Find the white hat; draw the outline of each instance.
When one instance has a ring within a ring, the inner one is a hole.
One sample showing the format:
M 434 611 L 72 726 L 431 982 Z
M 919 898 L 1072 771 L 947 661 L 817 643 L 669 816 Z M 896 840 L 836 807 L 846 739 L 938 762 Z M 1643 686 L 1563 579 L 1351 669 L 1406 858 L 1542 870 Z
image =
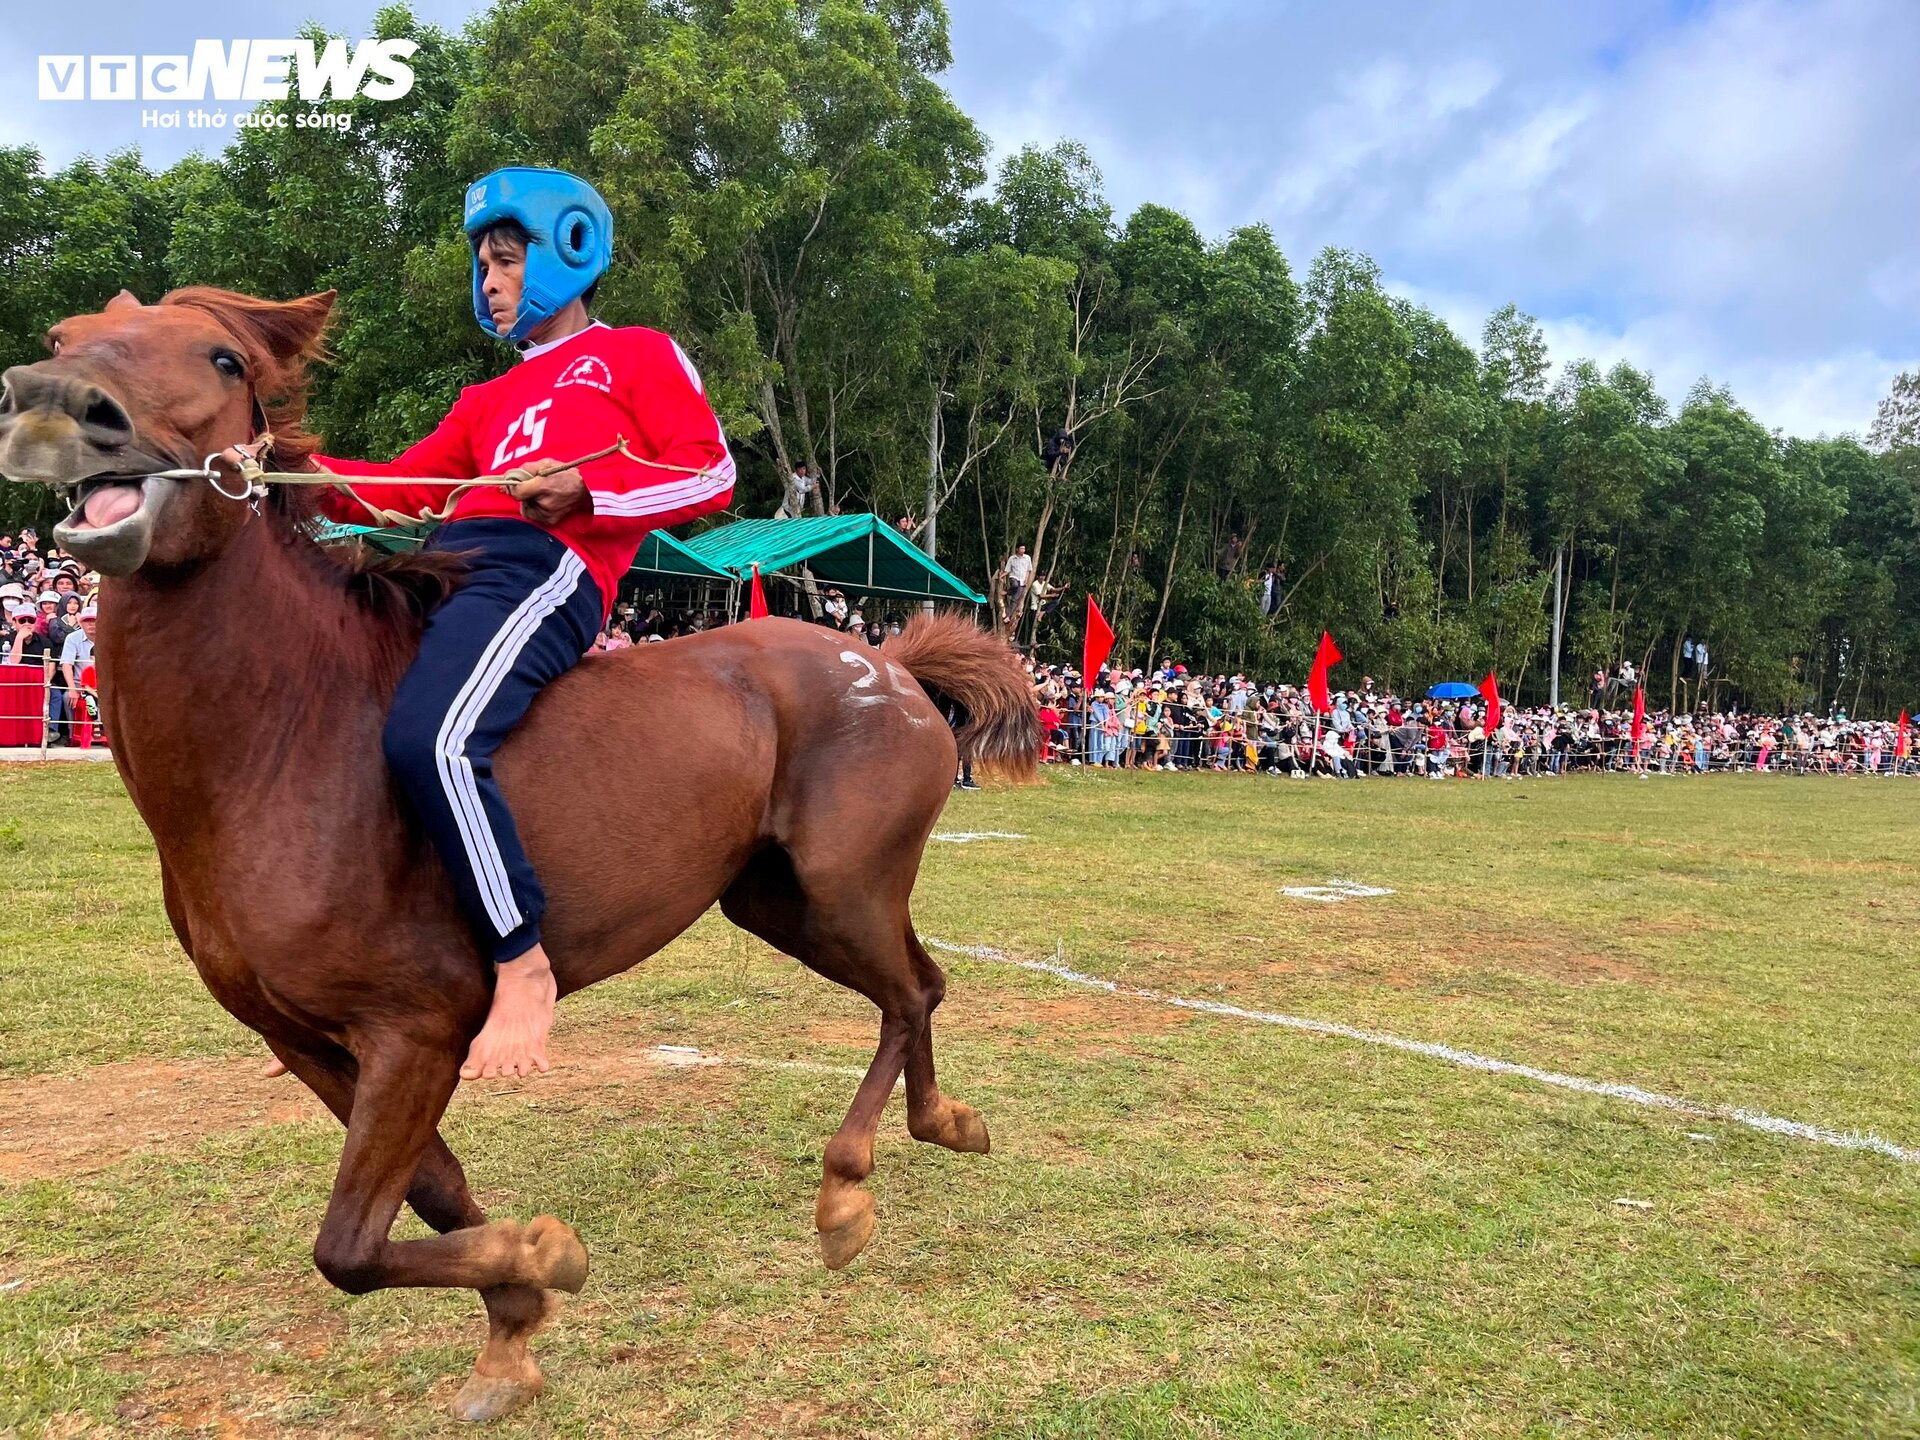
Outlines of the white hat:
M 80 612 L 79 618 L 83 620 L 88 619 L 97 618 L 98 614 L 97 606 L 90 604 L 83 606 Z
M 35 608 L 32 604 L 21 601 L 17 601 L 7 606 L 7 612 L 10 618 L 17 618 L 23 616 L 31 618 L 36 614 Z
M 40 603 L 46 603 L 51 602 L 57 604 L 63 599 L 58 593 L 51 590 L 41 591 L 37 598 Z

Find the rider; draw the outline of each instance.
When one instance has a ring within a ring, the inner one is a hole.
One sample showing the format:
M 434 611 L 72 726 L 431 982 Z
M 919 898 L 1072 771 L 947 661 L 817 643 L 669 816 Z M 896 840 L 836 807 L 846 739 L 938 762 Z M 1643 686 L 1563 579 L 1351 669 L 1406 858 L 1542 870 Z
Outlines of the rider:
M 472 246 L 472 300 L 481 327 L 517 348 L 517 365 L 496 379 L 465 389 L 436 430 L 388 463 L 314 456 L 322 470 L 374 480 L 353 486 L 372 504 L 414 513 L 444 505 L 446 488 L 406 484 L 406 477 L 469 478 L 522 470 L 532 478 L 466 491 L 428 546 L 472 552 L 467 579 L 427 620 L 418 656 L 398 686 L 383 737 L 386 759 L 442 859 L 496 981 L 490 1012 L 459 1073 L 465 1079 L 543 1072 L 557 988 L 539 930 L 545 899 L 492 773 L 491 756 L 541 690 L 589 651 L 645 534 L 721 509 L 731 500 L 735 467 L 696 370 L 678 343 L 659 331 L 589 321 L 587 306 L 612 256 L 612 217 L 602 197 L 583 179 L 558 170 L 507 167 L 474 183 L 466 194 L 464 228 Z M 368 523 L 367 509 L 344 492 L 322 488 L 324 511 L 337 521 Z M 564 460 L 596 452 L 621 437 L 652 467 L 617 453 L 569 469 Z

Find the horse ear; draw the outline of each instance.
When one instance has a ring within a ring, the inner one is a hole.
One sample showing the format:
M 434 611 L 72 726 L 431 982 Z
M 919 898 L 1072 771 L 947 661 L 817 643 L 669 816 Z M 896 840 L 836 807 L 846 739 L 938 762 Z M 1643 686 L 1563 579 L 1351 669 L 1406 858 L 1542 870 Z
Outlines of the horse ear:
M 285 322 L 285 333 L 291 343 L 284 353 L 291 354 L 316 353 L 328 323 L 337 292 L 332 289 L 287 302 L 278 307 Z
M 118 309 L 129 308 L 140 308 L 143 304 L 131 291 L 124 288 L 104 306 L 104 310 L 110 312 Z

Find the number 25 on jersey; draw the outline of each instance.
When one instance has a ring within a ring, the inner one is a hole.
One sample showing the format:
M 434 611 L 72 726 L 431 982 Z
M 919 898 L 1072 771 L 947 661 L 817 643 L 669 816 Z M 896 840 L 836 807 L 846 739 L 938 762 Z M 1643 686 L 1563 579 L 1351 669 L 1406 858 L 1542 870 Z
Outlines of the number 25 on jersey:
M 512 421 L 495 452 L 492 463 L 496 471 L 510 465 L 514 460 L 531 454 L 542 446 L 546 421 L 543 413 L 553 404 L 550 398 L 532 405 Z

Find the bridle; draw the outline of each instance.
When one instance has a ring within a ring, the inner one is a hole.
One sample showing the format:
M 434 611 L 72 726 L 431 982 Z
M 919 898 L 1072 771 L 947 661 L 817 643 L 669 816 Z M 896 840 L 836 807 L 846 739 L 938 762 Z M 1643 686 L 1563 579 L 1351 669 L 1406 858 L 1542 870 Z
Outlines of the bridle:
M 249 453 L 247 461 L 238 467 L 244 483 L 238 494 L 221 484 L 219 466 L 224 452 L 216 452 L 205 457 L 199 468 L 180 468 L 153 472 L 128 479 L 206 480 L 217 493 L 230 500 L 257 504 L 267 493 L 261 461 L 271 456 L 274 441 L 263 406 L 250 382 L 249 387 L 251 433 L 244 445 L 261 447 Z

